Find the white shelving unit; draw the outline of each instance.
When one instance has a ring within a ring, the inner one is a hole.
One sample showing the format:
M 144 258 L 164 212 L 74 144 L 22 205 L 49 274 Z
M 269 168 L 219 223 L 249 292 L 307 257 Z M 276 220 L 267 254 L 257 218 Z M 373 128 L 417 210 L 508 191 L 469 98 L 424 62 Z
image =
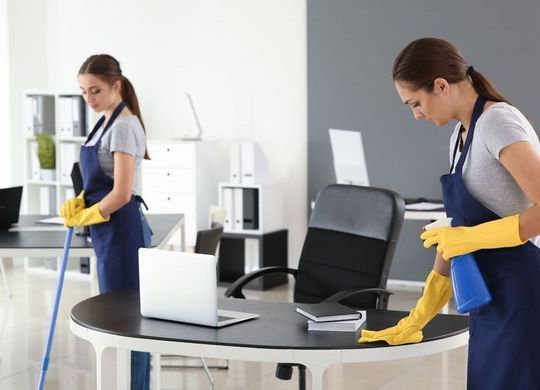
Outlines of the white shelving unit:
M 197 231 L 208 228 L 208 215 L 210 206 L 217 204 L 216 186 L 218 182 L 226 177 L 228 167 L 219 155 L 217 142 L 211 141 L 147 140 L 148 152 L 151 160 L 143 160 L 142 166 L 141 193 L 149 208 L 148 213 L 183 213 L 185 217 L 185 233 L 186 245 L 194 246 Z M 171 245 L 177 245 L 181 244 L 178 236 L 172 238 Z
M 219 195 L 219 205 L 225 208 L 226 212 L 226 218 L 224 231 L 229 233 L 252 234 L 262 234 L 276 230 L 283 229 L 283 209 L 282 190 L 281 183 L 255 184 L 219 183 L 218 189 Z M 256 228 L 245 229 L 244 201 L 243 197 L 234 196 L 244 189 L 249 189 L 256 190 L 256 200 L 254 205 L 256 216 Z M 237 212 L 238 209 L 242 209 L 241 213 Z
M 48 214 L 55 215 L 65 200 L 74 196 L 70 174 L 74 162 L 78 161 L 80 148 L 97 117 L 86 105 L 79 92 L 70 91 L 28 90 L 23 92 L 23 122 L 24 126 L 23 137 L 23 158 L 24 186 L 22 208 L 22 212 L 26 214 Z M 55 148 L 55 176 L 44 180 L 41 176 L 39 161 L 37 155 L 37 144 L 36 133 L 48 133 L 53 137 Z M 56 269 L 44 267 L 43 263 L 56 262 L 58 266 L 61 259 L 48 258 L 44 259 L 33 259 L 25 258 L 25 268 L 31 272 L 46 275 L 53 275 L 57 273 Z M 78 271 L 67 271 L 66 277 L 82 280 L 92 279 L 94 271 L 89 274 L 82 274 Z M 90 268 L 95 268 L 95 262 L 91 263 Z M 75 126 L 75 133 L 81 136 L 72 135 Z
M 56 214 L 63 202 L 74 195 L 70 175 L 73 163 L 78 160 L 80 147 L 84 142 L 91 125 L 96 118 L 85 104 L 80 93 L 76 92 L 58 91 L 28 90 L 23 92 L 24 151 L 23 165 L 24 181 L 24 187 L 23 212 L 27 214 Z M 55 177 L 51 180 L 43 180 L 40 175 L 39 161 L 37 157 L 37 142 L 35 132 L 43 132 L 53 135 L 55 146 Z M 67 130 L 66 118 L 73 119 L 73 115 L 67 114 L 65 103 L 77 99 L 79 105 L 78 115 L 85 115 L 82 121 L 81 136 L 73 136 L 71 131 Z M 36 97 L 44 100 L 39 115 L 42 123 L 37 125 L 34 119 L 36 108 L 31 100 Z

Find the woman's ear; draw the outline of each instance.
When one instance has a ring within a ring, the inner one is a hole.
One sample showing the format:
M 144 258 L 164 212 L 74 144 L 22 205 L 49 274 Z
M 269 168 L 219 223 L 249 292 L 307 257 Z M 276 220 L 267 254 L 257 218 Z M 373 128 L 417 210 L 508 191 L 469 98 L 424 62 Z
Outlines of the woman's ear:
M 116 93 L 120 94 L 121 90 L 121 80 L 116 80 L 113 84 L 113 89 Z
M 447 80 L 443 78 L 436 78 L 434 81 L 434 89 L 438 92 L 443 93 L 441 94 L 448 95 L 449 93 L 449 84 Z

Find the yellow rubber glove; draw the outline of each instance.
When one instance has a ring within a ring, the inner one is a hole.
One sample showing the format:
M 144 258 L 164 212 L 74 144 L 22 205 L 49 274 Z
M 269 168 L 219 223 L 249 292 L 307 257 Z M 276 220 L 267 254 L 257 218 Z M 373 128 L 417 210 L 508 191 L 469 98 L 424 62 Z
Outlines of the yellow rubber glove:
M 70 218 L 83 209 L 87 207 L 84 200 L 84 191 L 81 192 L 77 197 L 69 199 L 65 202 L 60 210 L 59 215 L 64 218 Z
M 395 326 L 379 331 L 362 330 L 358 343 L 384 341 L 391 345 L 396 345 L 420 342 L 423 338 L 422 328 L 433 318 L 450 299 L 452 295 L 451 283 L 450 278 L 442 275 L 434 271 L 431 271 L 426 281 L 422 297 L 417 302 L 416 306 L 410 312 L 408 316 L 400 320 Z
M 511 216 L 470 227 L 453 227 L 433 228 L 423 232 L 420 237 L 424 240 L 423 247 L 428 248 L 437 244 L 437 250 L 445 260 L 481 249 L 488 249 L 508 247 L 513 247 L 523 244 L 519 234 L 519 214 Z
M 89 208 L 85 208 L 78 212 L 70 218 L 64 218 L 64 225 L 68 227 L 73 227 L 82 226 L 93 225 L 109 221 L 111 216 L 104 218 L 101 214 L 98 207 L 98 202 Z

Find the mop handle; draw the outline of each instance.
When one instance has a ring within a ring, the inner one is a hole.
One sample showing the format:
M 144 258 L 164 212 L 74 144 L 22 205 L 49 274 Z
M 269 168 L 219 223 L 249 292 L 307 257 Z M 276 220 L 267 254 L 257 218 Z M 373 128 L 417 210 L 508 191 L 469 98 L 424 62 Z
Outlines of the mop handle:
M 46 344 L 44 354 L 39 382 L 38 386 L 38 390 L 42 390 L 45 382 L 45 378 L 48 367 L 50 352 L 52 345 L 55 327 L 59 306 L 63 285 L 64 278 L 66 269 L 73 231 L 72 226 L 67 229 L 60 271 L 57 286 L 53 310 Z

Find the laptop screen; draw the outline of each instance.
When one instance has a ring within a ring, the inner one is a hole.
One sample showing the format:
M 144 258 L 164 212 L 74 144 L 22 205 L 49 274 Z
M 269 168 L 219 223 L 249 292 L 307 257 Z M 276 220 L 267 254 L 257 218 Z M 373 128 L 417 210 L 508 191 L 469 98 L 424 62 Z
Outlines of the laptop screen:
M 143 316 L 212 326 L 217 324 L 217 294 L 216 257 L 209 255 L 141 248 L 139 252 L 139 268 L 141 312 Z
M 19 186 L 17 187 L 13 187 L 0 189 L 0 229 L 8 229 L 14 224 L 18 222 L 19 217 L 23 186 Z

